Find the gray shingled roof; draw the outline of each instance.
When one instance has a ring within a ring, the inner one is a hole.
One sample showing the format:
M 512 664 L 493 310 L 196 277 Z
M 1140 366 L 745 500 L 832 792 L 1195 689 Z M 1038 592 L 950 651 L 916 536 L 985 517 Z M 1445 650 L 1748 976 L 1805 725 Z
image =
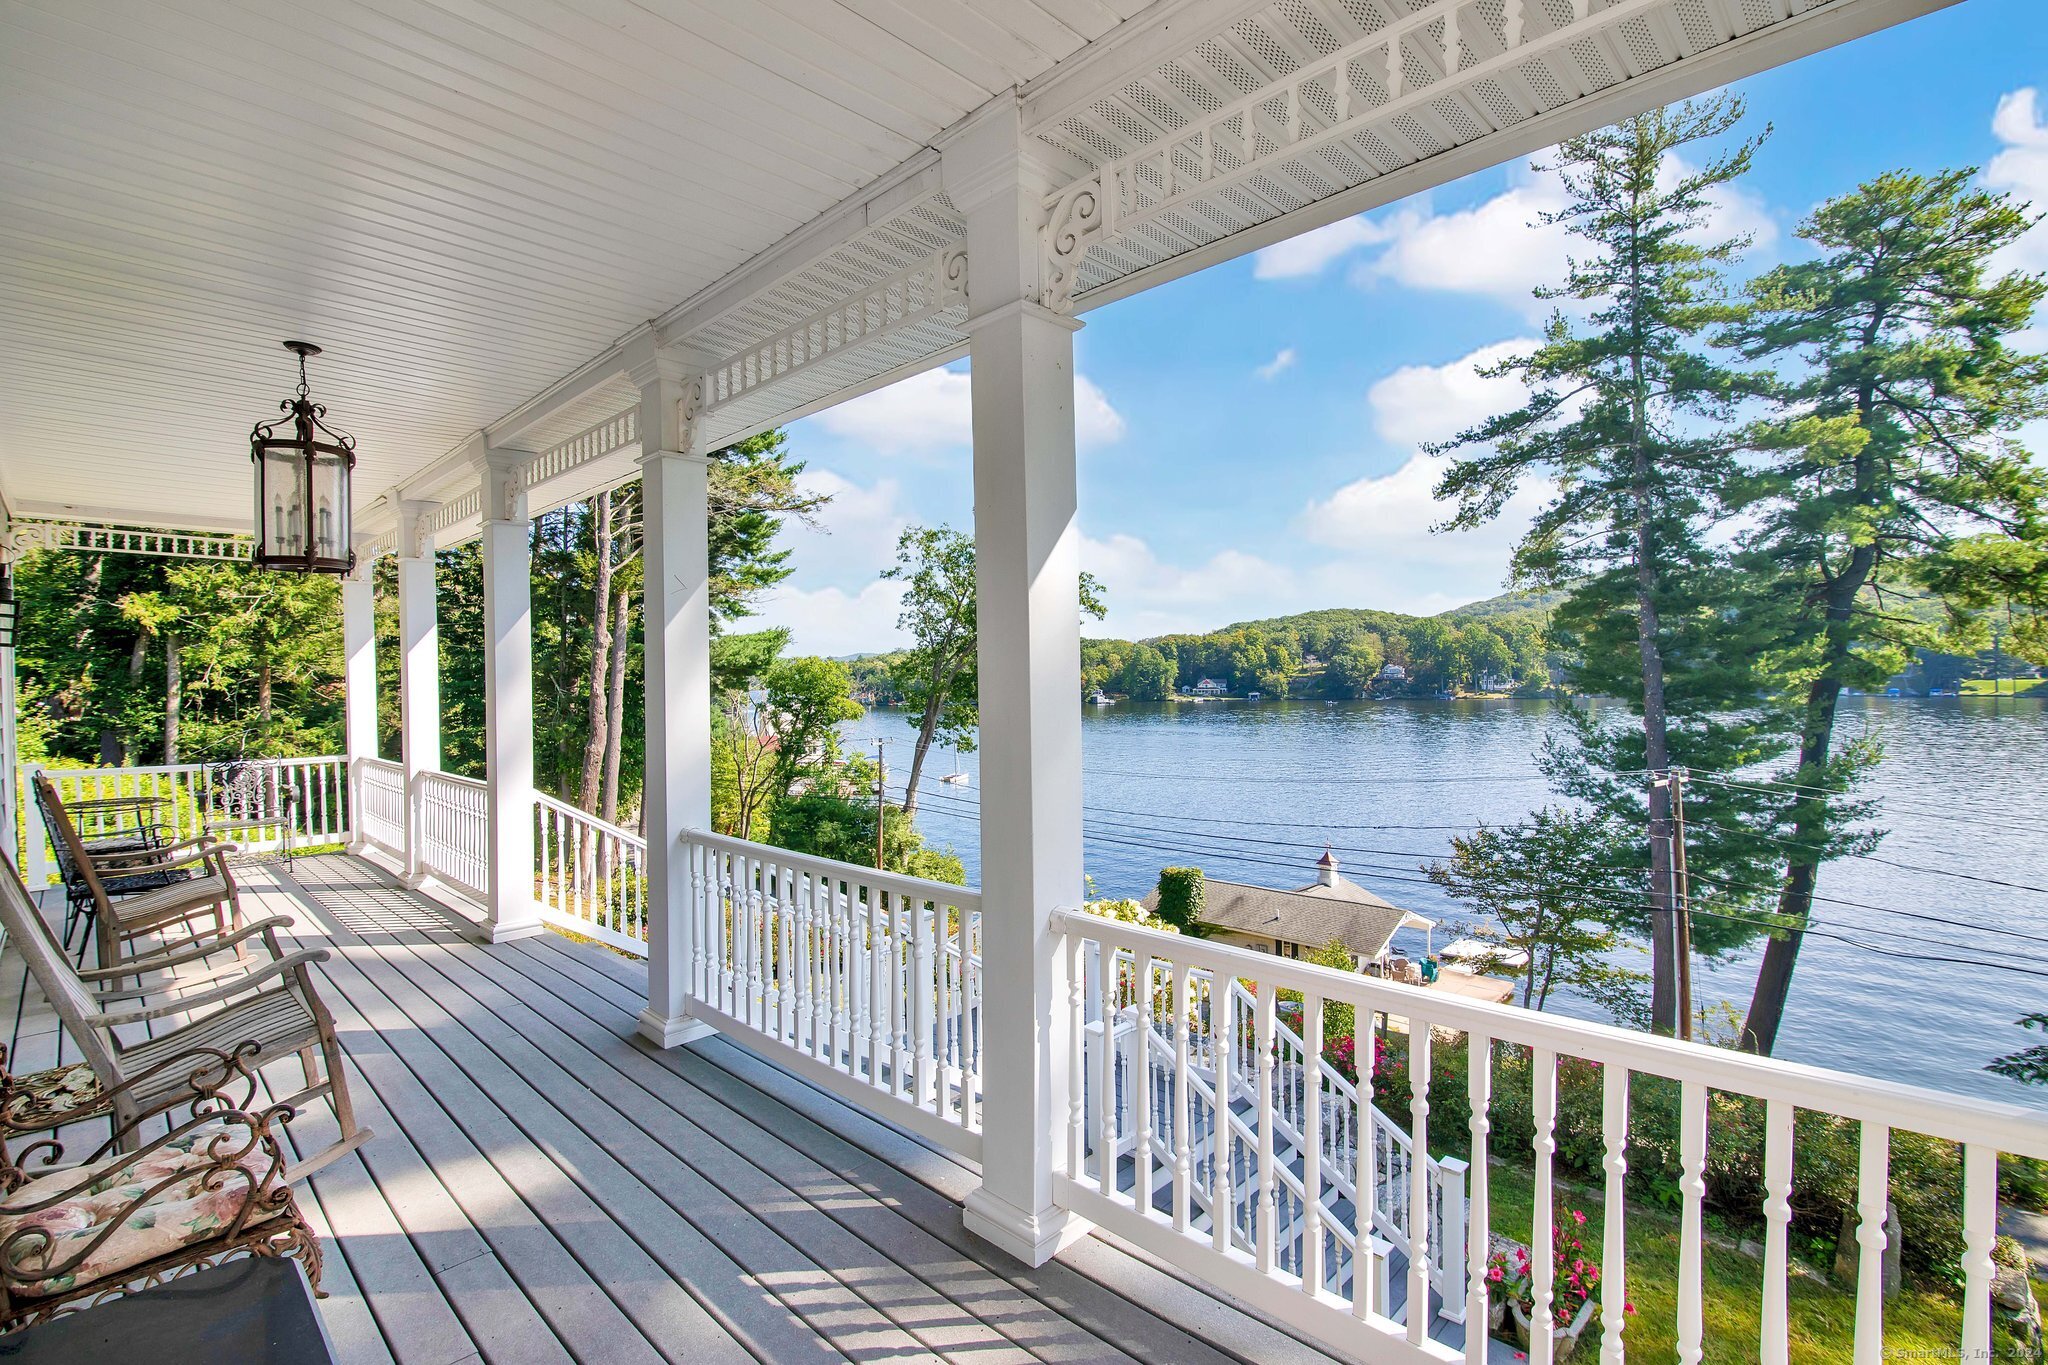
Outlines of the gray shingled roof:
M 1318 947 L 1338 939 L 1352 952 L 1367 958 L 1379 957 L 1410 913 L 1340 875 L 1330 887 L 1318 882 L 1292 891 L 1206 878 L 1202 923 L 1257 937 Z M 1156 911 L 1157 890 L 1142 901 L 1147 911 Z

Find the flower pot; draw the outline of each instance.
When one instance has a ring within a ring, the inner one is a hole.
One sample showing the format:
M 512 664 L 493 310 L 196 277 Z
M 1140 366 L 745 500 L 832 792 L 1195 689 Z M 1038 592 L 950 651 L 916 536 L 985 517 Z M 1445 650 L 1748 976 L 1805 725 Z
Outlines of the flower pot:
M 1572 1360 L 1582 1337 L 1590 1324 L 1596 1309 L 1595 1301 L 1587 1300 L 1582 1305 L 1570 1324 L 1552 1331 L 1552 1359 L 1555 1365 L 1563 1365 Z M 1513 1323 L 1515 1343 L 1525 1352 L 1530 1350 L 1534 1328 L 1523 1305 L 1517 1300 L 1507 1305 Z

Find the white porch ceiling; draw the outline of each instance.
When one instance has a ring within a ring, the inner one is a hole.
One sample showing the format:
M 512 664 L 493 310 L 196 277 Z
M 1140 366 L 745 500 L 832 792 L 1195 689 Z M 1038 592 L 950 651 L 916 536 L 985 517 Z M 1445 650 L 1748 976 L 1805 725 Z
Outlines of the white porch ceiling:
M 467 0 L 464 0 L 0 0 L 0 490 L 13 514 L 245 529 L 246 432 L 288 389 L 287 335 L 320 342 L 314 391 L 359 439 L 358 511 L 398 486 L 451 499 L 437 523 L 447 539 L 474 530 L 474 479 L 457 452 L 474 433 L 536 454 L 536 505 L 552 505 L 630 475 L 636 391 L 615 366 L 619 339 L 647 322 L 700 367 L 751 354 L 748 385 L 705 417 L 714 442 L 785 421 L 962 351 L 958 296 L 822 357 L 785 341 L 859 296 L 926 269 L 960 244 L 962 224 L 943 190 L 934 140 L 997 93 L 1020 86 L 1029 133 L 1063 182 L 1054 217 L 1094 182 L 1111 221 L 1094 223 L 1075 287 L 1082 309 L 1535 149 L 1553 140 L 1954 2 L 1943 0 Z
M 286 336 L 319 341 L 314 391 L 360 442 L 359 499 L 398 483 L 579 366 L 637 324 L 704 290 L 834 205 L 873 184 L 994 93 L 1035 77 L 1144 6 L 1141 0 L 94 0 L 7 0 L 0 4 L 0 489 L 17 515 L 79 514 L 191 526 L 246 527 L 247 429 L 290 388 Z

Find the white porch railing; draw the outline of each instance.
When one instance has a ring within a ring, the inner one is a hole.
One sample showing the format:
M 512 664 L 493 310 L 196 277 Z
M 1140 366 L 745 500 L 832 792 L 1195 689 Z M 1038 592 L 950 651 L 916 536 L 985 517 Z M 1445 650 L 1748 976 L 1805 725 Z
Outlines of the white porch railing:
M 64 768 L 26 765 L 25 777 L 41 771 L 53 781 L 60 799 L 70 805 L 135 797 L 160 800 L 154 812 L 174 840 L 200 835 L 209 820 L 235 823 L 230 839 L 249 852 L 265 852 L 282 847 L 288 833 L 294 847 L 345 842 L 351 837 L 347 760 L 340 755 L 251 760 L 234 765 L 235 780 L 224 780 L 225 765 L 179 764 L 108 768 Z M 54 875 L 54 855 L 25 781 L 24 873 L 32 885 L 41 885 Z M 100 833 L 98 822 L 109 817 L 88 807 L 79 814 L 82 835 Z M 274 816 L 274 823 L 253 823 Z
M 430 769 L 416 774 L 410 809 L 415 822 L 414 872 L 431 877 L 479 899 L 489 894 L 489 835 L 488 786 L 483 782 Z
M 1054 916 L 1071 977 L 1072 1069 L 1085 1080 L 1069 1097 L 1069 1133 L 1056 1186 L 1060 1203 L 1093 1222 L 1362 1358 L 1384 1361 L 1485 1361 L 1488 1151 L 1496 1046 L 1520 1048 L 1530 1061 L 1534 1142 L 1505 1156 L 1534 1166 L 1534 1246 L 1550 1245 L 1560 1058 L 1581 1058 L 1600 1066 L 1606 1207 L 1599 1326 L 1601 1359 L 1620 1362 L 1627 1290 L 1626 1178 L 1631 1077 L 1662 1077 L 1678 1086 L 1682 1175 L 1677 1330 L 1680 1360 L 1699 1360 L 1705 1334 L 1703 1213 L 1710 1091 L 1761 1100 L 1765 1135 L 1760 1360 L 1788 1361 L 1788 1241 L 1795 1110 L 1833 1115 L 1859 1125 L 1855 1361 L 1875 1365 L 1883 1353 L 1882 1271 L 1891 1130 L 1897 1127 L 1961 1145 L 1964 1303 L 1960 1359 L 1989 1359 L 1998 1155 L 2048 1158 L 2048 1124 L 2033 1112 L 1448 996 L 1072 912 Z M 1375 1011 L 1405 1022 L 1411 1150 L 1429 1151 L 1433 1049 L 1461 1035 L 1469 1055 L 1470 1165 L 1396 1159 L 1383 1142 L 1332 1144 L 1328 1133 L 1379 1130 L 1368 1103 L 1371 1050 L 1359 1054 L 1360 1084 L 1323 1088 L 1322 1103 L 1304 1103 L 1290 1051 L 1318 1054 L 1323 1003 L 1351 1004 L 1364 1037 Z M 1406 1301 L 1396 1320 L 1379 1273 L 1359 1274 L 1351 1190 L 1370 1189 L 1373 1233 L 1407 1240 Z M 1558 1289 L 1548 1256 L 1534 1257 L 1535 1321 L 1546 1323 Z M 1129 1065 L 1130 1046 L 1101 1047 L 1102 1018 L 1147 1041 L 1152 1065 Z M 1427 1338 L 1436 1316 L 1462 1317 L 1468 1329 L 1464 1353 Z M 1304 996 L 1302 1035 L 1279 1026 L 1275 1000 L 1282 989 Z M 1551 1340 L 1540 1333 L 1530 1359 L 1551 1361 Z M 1226 1004 L 1215 1003 L 1214 981 L 1232 980 Z M 1429 1210 L 1420 1227 L 1402 1225 L 1414 1208 Z
M 684 838 L 692 922 L 691 1014 L 781 1059 L 820 1083 L 889 1119 L 972 1159 L 980 1156 L 982 981 L 980 898 L 976 891 L 788 852 L 716 834 L 692 833 Z
M 646 843 L 642 837 L 543 794 L 535 794 L 535 852 L 538 871 L 536 890 L 542 921 L 636 956 L 647 956 Z
M 356 761 L 356 786 L 359 816 L 356 832 L 359 839 L 383 850 L 403 863 L 407 855 L 407 832 L 410 821 L 404 769 L 399 764 L 375 758 L 361 758 Z

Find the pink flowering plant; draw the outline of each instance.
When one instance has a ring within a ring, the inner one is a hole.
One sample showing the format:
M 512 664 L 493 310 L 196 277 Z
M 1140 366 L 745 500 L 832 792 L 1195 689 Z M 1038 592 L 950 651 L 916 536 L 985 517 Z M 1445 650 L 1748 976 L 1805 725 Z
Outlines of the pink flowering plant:
M 1557 1328 L 1569 1328 L 1587 1302 L 1597 1303 L 1601 1276 L 1600 1265 L 1587 1255 L 1581 1234 L 1588 1217 L 1578 1209 L 1560 1209 L 1553 1220 L 1552 1321 Z M 1489 1260 L 1486 1273 L 1489 1295 L 1503 1302 L 1518 1302 L 1526 1316 L 1533 1316 L 1535 1297 L 1532 1257 L 1529 1249 L 1518 1246 L 1495 1253 Z M 1634 1313 L 1633 1303 L 1624 1304 L 1625 1313 Z

